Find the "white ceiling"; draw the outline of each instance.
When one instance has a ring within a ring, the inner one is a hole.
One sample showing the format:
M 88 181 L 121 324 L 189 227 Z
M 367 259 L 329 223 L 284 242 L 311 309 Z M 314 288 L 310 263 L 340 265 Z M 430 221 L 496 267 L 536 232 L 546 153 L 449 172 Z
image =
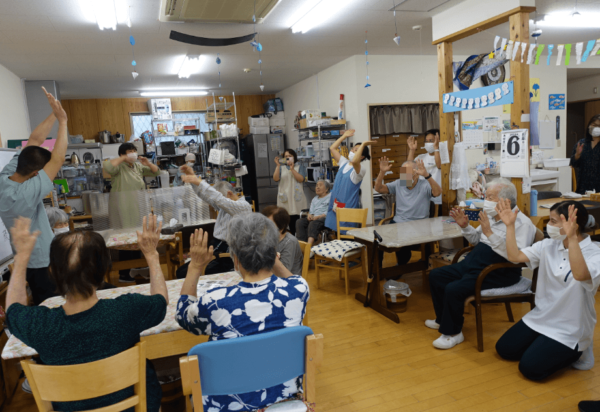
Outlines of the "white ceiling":
M 55 80 L 59 82 L 62 98 L 100 98 L 137 97 L 140 88 L 196 86 L 216 89 L 218 85 L 217 71 L 221 70 L 223 91 L 241 94 L 259 94 L 258 54 L 247 44 L 217 48 L 188 45 L 169 40 L 169 32 L 173 30 L 204 37 L 234 37 L 252 33 L 252 26 L 235 24 L 161 23 L 158 18 L 160 0 L 126 0 L 131 7 L 132 33 L 136 38 L 135 58 L 140 76 L 134 81 L 131 75 L 132 48 L 129 43 L 129 28 L 119 24 L 117 31 L 100 31 L 94 21 L 87 20 L 80 7 L 80 0 L 20 0 L 0 2 L 0 63 L 22 78 L 30 80 Z M 264 93 L 275 93 L 353 55 L 364 54 L 365 29 L 369 32 L 369 53 L 375 55 L 401 55 L 436 54 L 436 49 L 431 44 L 431 16 L 463 0 L 408 0 L 397 8 L 398 31 L 402 38 L 400 48 L 393 43 L 394 19 L 390 11 L 392 0 L 354 0 L 331 21 L 304 34 L 292 34 L 290 18 L 305 0 L 281 0 L 262 25 L 257 26 L 264 49 L 262 53 Z M 455 43 L 454 54 L 469 55 L 490 51 L 495 35 L 508 36 L 508 23 Z M 546 44 L 582 41 L 600 37 L 600 24 L 598 29 L 545 29 L 539 41 Z M 201 73 L 186 79 L 179 79 L 176 73 L 185 54 L 204 54 L 208 56 Z M 537 0 L 537 6 L 540 13 L 571 9 L 575 1 L 555 0 Z M 596 0 L 579 0 L 579 11 L 600 11 L 600 2 Z M 413 25 L 422 25 L 422 32 L 412 31 Z M 215 62 L 217 52 L 223 61 L 219 67 Z M 430 12 L 405 10 L 430 10 L 438 4 L 442 5 Z M 248 75 L 242 71 L 247 67 L 253 69 Z

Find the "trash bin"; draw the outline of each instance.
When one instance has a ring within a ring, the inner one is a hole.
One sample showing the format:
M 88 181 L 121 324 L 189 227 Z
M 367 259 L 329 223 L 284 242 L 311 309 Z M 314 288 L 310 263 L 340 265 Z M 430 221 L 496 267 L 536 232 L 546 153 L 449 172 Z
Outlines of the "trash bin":
M 383 292 L 386 300 L 386 304 L 387 308 L 397 313 L 404 313 L 407 309 L 407 303 L 408 297 L 413 293 L 410 289 L 409 285 L 403 282 L 399 282 L 392 280 L 388 280 L 383 287 Z

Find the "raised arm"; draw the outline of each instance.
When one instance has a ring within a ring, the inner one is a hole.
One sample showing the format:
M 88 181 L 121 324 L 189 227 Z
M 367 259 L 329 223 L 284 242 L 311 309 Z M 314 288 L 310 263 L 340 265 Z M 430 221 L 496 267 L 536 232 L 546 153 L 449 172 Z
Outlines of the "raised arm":
M 511 207 L 509 199 L 500 199 L 496 207 L 499 216 L 505 224 L 507 228 L 506 237 L 506 242 L 507 260 L 514 263 L 526 263 L 530 261 L 526 254 L 520 251 L 516 239 L 516 234 L 515 223 L 517 219 L 518 211 L 513 211 Z
M 139 160 L 142 165 L 150 169 L 150 171 L 154 176 L 158 171 L 159 173 L 159 167 L 155 164 L 149 161 L 146 157 L 142 156 L 138 158 L 140 159 Z
M 461 228 L 462 233 L 465 238 L 471 245 L 475 245 L 479 243 L 481 236 L 481 226 L 477 229 L 473 228 L 469 223 L 469 220 L 465 213 L 463 209 L 455 207 L 450 211 L 450 215 L 456 222 Z
M 208 247 L 208 233 L 203 231 L 202 229 L 196 229 L 190 238 L 190 250 L 191 260 L 185 280 L 181 290 L 181 295 L 193 296 L 197 296 L 197 288 L 199 277 L 204 274 L 204 272 L 207 266 L 212 260 L 214 256 L 213 253 L 214 251 L 213 246 Z
M 281 166 L 280 162 L 280 158 L 278 157 L 279 156 L 275 157 L 276 168 L 273 176 L 273 180 L 276 182 L 279 182 L 280 180 L 280 170 Z
M 422 160 L 416 160 L 417 168 L 417 174 L 426 178 L 427 181 L 431 187 L 433 197 L 436 197 L 442 194 L 442 189 L 432 176 L 427 171 Z
M 30 233 L 30 228 L 31 220 L 26 218 L 21 217 L 14 220 L 14 224 L 10 231 L 13 245 L 16 251 L 14 259 L 14 269 L 10 279 L 6 299 L 6 312 L 12 304 L 17 303 L 27 306 L 26 277 L 27 266 L 40 232 Z
M 409 136 L 407 140 L 407 143 L 409 150 L 407 158 L 407 161 L 414 161 L 415 157 L 415 153 L 417 149 L 418 142 L 416 136 Z
M 567 220 L 564 215 L 560 215 L 563 225 L 563 229 L 568 237 L 568 252 L 571 269 L 574 279 L 578 281 L 588 281 L 592 279 L 590 272 L 581 250 L 579 242 L 577 219 L 577 210 L 573 204 L 569 208 L 569 216 Z
M 290 166 L 290 170 L 295 180 L 299 183 L 303 183 L 305 179 L 299 172 L 295 170 L 295 165 L 292 159 L 292 163 Z
M 361 166 L 362 156 L 363 151 L 366 146 L 369 146 L 375 143 L 374 141 L 363 141 L 356 152 L 356 154 L 352 160 L 351 163 L 354 169 L 357 174 L 360 174 L 361 170 Z
M 379 193 L 384 194 L 388 194 L 389 192 L 388 186 L 384 184 L 383 181 L 385 175 L 392 167 L 389 162 L 388 158 L 385 156 L 379 159 L 380 171 L 376 179 L 374 189 Z
M 68 143 L 67 136 L 67 116 L 59 101 L 55 99 L 53 95 L 49 93 L 43 88 L 50 105 L 53 111 L 53 114 L 59 122 L 58 133 L 50 161 L 45 165 L 44 170 L 50 180 L 53 180 L 64 163 Z
M 168 293 L 164 276 L 162 272 L 159 256 L 157 248 L 160 238 L 160 234 L 162 227 L 162 221 L 157 226 L 157 219 L 156 215 L 151 215 L 143 218 L 143 232 L 137 231 L 138 245 L 147 261 L 150 273 L 150 289 L 151 295 L 159 294 L 163 296 L 168 304 L 169 300 Z
M 572 156 L 571 159 L 571 166 L 575 167 L 579 167 L 580 163 L 580 160 L 583 149 L 584 144 L 582 140 L 576 144 L 576 145 L 573 150 Z
M 343 141 L 352 136 L 356 133 L 354 129 L 350 129 L 345 131 L 343 135 L 333 143 L 330 147 L 330 152 L 333 159 L 338 163 L 339 163 L 341 156 L 339 149 Z
M 440 151 L 439 150 L 440 138 L 439 133 L 435 135 L 434 147 L 435 151 L 434 154 L 436 165 L 438 169 L 441 169 L 442 164 L 441 161 Z
M 52 113 L 41 123 L 37 126 L 31 134 L 28 141 L 28 146 L 41 146 L 44 142 L 48 136 L 56 120 L 56 117 L 54 113 Z

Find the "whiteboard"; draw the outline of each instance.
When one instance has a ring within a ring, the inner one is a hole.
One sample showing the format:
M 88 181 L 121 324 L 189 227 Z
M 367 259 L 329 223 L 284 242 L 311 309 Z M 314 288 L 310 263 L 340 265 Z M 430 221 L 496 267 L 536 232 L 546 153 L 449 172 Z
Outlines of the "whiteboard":
M 10 235 L 8 230 L 0 218 L 0 264 L 1 264 L 9 260 L 13 257 L 12 249 L 10 243 Z M 0 172 L 6 166 L 15 155 L 17 151 L 16 149 L 0 149 Z

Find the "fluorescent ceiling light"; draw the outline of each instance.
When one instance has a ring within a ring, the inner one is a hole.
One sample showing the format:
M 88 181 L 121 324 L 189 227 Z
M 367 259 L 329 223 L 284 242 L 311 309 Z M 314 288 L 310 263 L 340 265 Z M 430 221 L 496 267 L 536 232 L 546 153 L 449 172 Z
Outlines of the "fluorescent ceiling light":
M 161 97 L 182 96 L 203 96 L 208 94 L 208 92 L 204 90 L 165 90 L 161 91 L 139 91 L 140 96 L 145 97 Z
M 564 11 L 566 12 L 559 12 L 545 15 L 544 19 L 537 21 L 538 26 L 547 27 L 583 28 L 597 28 L 600 24 L 600 13 L 592 13 L 586 12 L 582 14 Z
M 313 28 L 323 24 L 334 17 L 341 10 L 352 2 L 352 0 L 308 0 L 294 17 L 295 22 L 291 25 L 292 33 L 305 33 Z
M 93 11 L 98 25 L 100 30 L 109 29 L 116 30 L 117 24 L 117 14 L 115 4 L 115 0 L 91 0 Z
M 199 72 L 201 67 L 202 61 L 204 60 L 204 56 L 200 55 L 187 55 L 184 59 L 178 73 L 179 78 L 189 78 L 191 75 Z
M 197 86 L 195 87 L 164 87 L 150 88 L 146 88 L 142 90 L 139 91 L 141 92 L 154 92 L 175 91 L 197 91 L 208 90 L 208 87 Z

